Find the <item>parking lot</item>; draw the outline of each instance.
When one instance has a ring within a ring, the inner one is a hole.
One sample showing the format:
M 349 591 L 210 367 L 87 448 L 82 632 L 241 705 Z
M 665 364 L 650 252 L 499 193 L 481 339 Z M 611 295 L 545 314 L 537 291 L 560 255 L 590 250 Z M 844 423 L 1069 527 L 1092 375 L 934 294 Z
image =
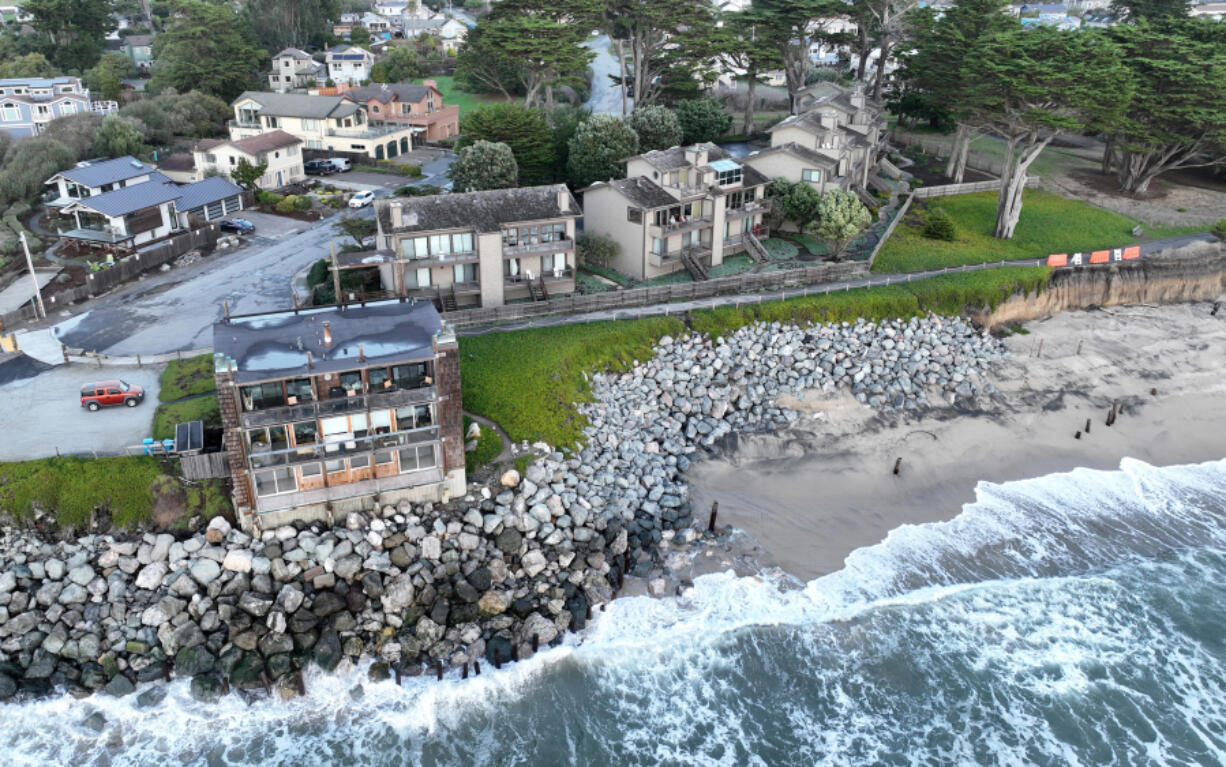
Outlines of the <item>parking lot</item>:
M 62 455 L 122 454 L 125 446 L 140 444 L 142 439 L 151 435 L 153 416 L 158 404 L 159 378 L 163 366 L 97 368 L 93 365 L 73 364 L 59 366 L 35 376 L 0 386 L 0 393 L 11 406 L 0 409 L 0 433 L 6 436 L 0 440 L 0 461 L 15 461 L 54 456 L 57 451 Z M 133 408 L 118 406 L 91 412 L 80 406 L 80 389 L 85 383 L 116 378 L 145 388 L 145 402 Z

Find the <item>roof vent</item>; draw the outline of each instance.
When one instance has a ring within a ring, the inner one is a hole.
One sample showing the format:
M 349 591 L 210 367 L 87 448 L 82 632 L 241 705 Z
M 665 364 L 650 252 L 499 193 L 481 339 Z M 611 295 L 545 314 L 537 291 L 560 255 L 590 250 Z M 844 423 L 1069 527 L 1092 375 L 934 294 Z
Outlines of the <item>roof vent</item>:
M 133 159 L 130 164 L 135 168 L 140 169 L 145 167 L 140 161 Z
M 332 344 L 332 336 L 330 328 L 330 322 L 324 320 L 323 325 L 323 340 L 325 348 L 330 348 Z

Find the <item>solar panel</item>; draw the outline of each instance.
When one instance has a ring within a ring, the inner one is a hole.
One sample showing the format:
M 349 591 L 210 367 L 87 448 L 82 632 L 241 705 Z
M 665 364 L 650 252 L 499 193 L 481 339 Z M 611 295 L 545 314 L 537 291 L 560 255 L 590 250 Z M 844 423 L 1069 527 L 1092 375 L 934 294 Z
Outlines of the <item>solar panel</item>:
M 203 448 L 203 425 L 201 420 L 176 424 L 175 437 L 175 452 L 181 454 L 199 453 Z

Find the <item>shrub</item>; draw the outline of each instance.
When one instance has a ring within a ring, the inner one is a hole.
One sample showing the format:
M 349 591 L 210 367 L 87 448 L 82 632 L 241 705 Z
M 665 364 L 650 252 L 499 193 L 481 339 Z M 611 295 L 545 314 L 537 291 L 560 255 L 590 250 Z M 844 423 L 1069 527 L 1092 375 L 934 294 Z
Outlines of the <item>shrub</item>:
M 299 211 L 310 211 L 313 205 L 312 201 L 309 196 L 297 196 L 293 198 L 293 209 Z
M 1210 232 L 1221 240 L 1226 241 L 1226 218 L 1223 218 L 1214 223 Z
M 421 167 L 416 165 L 406 164 L 402 164 L 399 171 L 401 175 L 405 175 L 413 177 L 419 177 L 423 175 Z
M 942 208 L 936 208 L 927 215 L 925 224 L 922 232 L 923 236 L 930 239 L 951 242 L 956 239 L 956 232 L 953 220 Z
M 299 196 L 291 195 L 282 198 L 275 203 L 274 208 L 278 213 L 288 213 L 294 210 Z
M 328 282 L 330 278 L 329 260 L 325 259 L 320 259 L 313 264 L 307 275 L 307 286 L 313 288 L 318 285 Z

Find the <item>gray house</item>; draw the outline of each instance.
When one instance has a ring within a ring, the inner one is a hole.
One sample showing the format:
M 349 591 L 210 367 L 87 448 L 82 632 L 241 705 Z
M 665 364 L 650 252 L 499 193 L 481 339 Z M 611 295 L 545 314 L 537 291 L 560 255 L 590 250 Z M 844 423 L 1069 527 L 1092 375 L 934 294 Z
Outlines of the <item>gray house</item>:
M 83 86 L 79 78 L 66 76 L 50 78 L 16 78 L 0 79 L 0 128 L 17 139 L 38 135 L 48 122 L 59 117 L 91 111 L 101 114 L 109 114 L 118 111 L 118 104 L 113 101 L 91 102 L 89 90 Z

